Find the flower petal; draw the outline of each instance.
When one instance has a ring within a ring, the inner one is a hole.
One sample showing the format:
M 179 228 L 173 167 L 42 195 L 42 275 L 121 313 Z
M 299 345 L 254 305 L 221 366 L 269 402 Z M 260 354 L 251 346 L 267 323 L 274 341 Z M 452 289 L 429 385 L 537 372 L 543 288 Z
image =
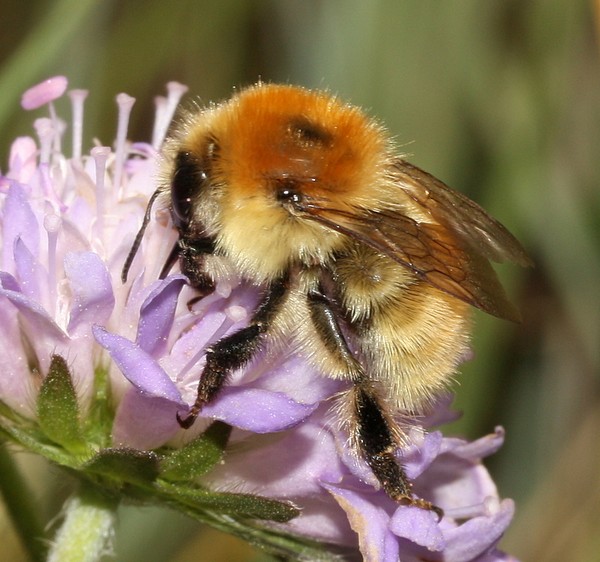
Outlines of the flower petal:
M 399 506 L 392 517 L 390 524 L 390 529 L 398 536 L 404 538 L 425 548 L 430 551 L 439 551 L 443 550 L 445 546 L 445 542 L 443 534 L 438 524 L 438 515 L 432 511 L 413 506 Z
M 72 303 L 68 331 L 71 335 L 82 326 L 88 327 L 93 323 L 102 323 L 108 320 L 115 304 L 110 275 L 104 263 L 95 252 L 70 252 L 65 256 L 64 263 L 65 273 L 70 282 L 72 294 Z
M 136 341 L 143 350 L 155 357 L 161 355 L 165 352 L 168 335 L 172 327 L 179 294 L 186 282 L 186 278 L 181 275 L 169 277 L 159 284 L 148 296 L 141 307 Z
M 163 398 L 148 396 L 135 389 L 130 389 L 123 397 L 119 404 L 113 425 L 112 439 L 115 446 L 133 447 L 142 450 L 149 450 L 162 446 L 174 436 L 181 428 L 176 420 L 176 412 L 182 408 L 177 403 Z
M 401 460 L 405 467 L 408 478 L 412 480 L 416 479 L 419 475 L 426 471 L 440 453 L 444 441 L 442 433 L 438 431 L 424 433 L 419 430 L 415 431 L 411 431 L 410 434 L 414 442 L 402 452 Z
M 37 169 L 37 147 L 34 140 L 30 137 L 18 137 L 11 145 L 9 160 L 9 169 L 7 175 L 9 178 L 14 179 L 21 183 L 28 183 Z
M 447 542 L 446 548 L 444 552 L 446 559 L 455 562 L 469 562 L 475 560 L 496 545 L 506 530 L 514 514 L 514 504 L 512 500 L 506 499 L 500 503 L 496 512 L 489 516 L 474 517 L 456 528 L 447 530 L 444 534 Z
M 302 357 L 298 355 L 287 356 L 283 354 L 278 354 L 273 358 L 267 358 L 263 361 L 257 362 L 250 367 L 247 377 L 256 379 L 256 385 L 263 389 L 285 393 L 297 402 L 308 404 L 316 403 L 335 395 L 341 388 L 343 384 L 338 380 L 323 376 Z
M 397 539 L 388 528 L 390 517 L 388 513 L 374 502 L 369 501 L 369 496 L 356 491 L 331 484 L 322 483 L 322 486 L 327 489 L 337 502 L 347 514 L 349 522 L 354 531 L 358 534 L 360 551 L 365 562 L 399 562 L 399 548 Z
M 175 403 L 181 408 L 186 407 L 176 386 L 156 361 L 136 344 L 118 335 L 110 333 L 98 325 L 94 325 L 92 329 L 96 341 L 103 347 L 108 350 L 113 360 L 127 379 L 140 391 L 152 397 L 160 397 Z
M 14 254 L 15 265 L 21 291 L 28 297 L 38 302 L 45 303 L 46 299 L 41 297 L 40 292 L 40 281 L 47 281 L 47 274 L 19 236 L 15 241 Z M 42 286 L 47 288 L 47 282 Z
M 306 419 L 317 408 L 318 404 L 305 405 L 297 403 L 285 394 L 244 387 L 227 387 L 221 391 L 217 400 L 203 408 L 202 415 L 221 420 L 233 426 L 257 433 L 266 433 L 284 430 L 294 426 Z
M 445 450 L 451 450 L 452 454 L 465 459 L 477 460 L 495 453 L 503 445 L 505 434 L 504 430 L 501 426 L 497 426 L 493 433 L 484 436 L 474 441 L 470 442 L 460 439 L 445 439 Z
M 323 426 L 326 410 L 322 408 L 305 422 L 290 430 L 271 435 L 253 435 L 237 430 L 233 432 L 227 456 L 227 462 L 215 470 L 209 479 L 219 486 L 227 486 L 244 491 L 288 499 L 312 497 L 319 497 L 322 501 L 329 496 L 322 490 L 321 481 L 334 484 L 341 481 L 345 473 L 343 465 L 339 462 L 333 437 Z M 243 440 L 239 443 L 240 435 Z
M 2 215 L 2 250 L 3 262 L 2 269 L 9 272 L 13 272 L 14 243 L 17 238 L 21 238 L 34 257 L 39 255 L 40 236 L 39 225 L 35 215 L 32 210 L 25 191 L 21 185 L 16 182 L 12 181 L 6 197 Z
M 0 399 L 21 413 L 27 415 L 35 411 L 34 402 L 32 397 L 34 386 L 34 377 L 29 368 L 29 359 L 23 348 L 20 333 L 18 316 L 14 313 L 14 309 L 1 299 L 0 308 Z
M 16 282 L 14 278 L 5 272 L 0 272 L 0 295 L 7 297 L 29 323 L 30 330 L 28 331 L 33 343 L 37 343 L 41 340 L 60 341 L 65 341 L 69 338 L 60 328 L 44 308 L 37 302 L 31 299 L 18 290 L 14 290 Z

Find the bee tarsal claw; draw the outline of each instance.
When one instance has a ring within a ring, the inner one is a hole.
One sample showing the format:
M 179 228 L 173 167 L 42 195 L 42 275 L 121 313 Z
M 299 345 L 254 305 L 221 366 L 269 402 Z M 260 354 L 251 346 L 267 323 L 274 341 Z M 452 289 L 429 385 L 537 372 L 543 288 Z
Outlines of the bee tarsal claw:
M 440 508 L 432 503 L 426 500 L 419 498 L 415 498 L 407 496 L 398 499 L 398 503 L 402 505 L 419 507 L 419 508 L 434 512 L 438 517 L 438 522 L 441 521 L 444 516 L 444 511 Z
M 183 416 L 177 411 L 176 418 L 178 423 L 183 429 L 187 429 L 191 427 L 197 418 L 197 413 L 191 412 Z

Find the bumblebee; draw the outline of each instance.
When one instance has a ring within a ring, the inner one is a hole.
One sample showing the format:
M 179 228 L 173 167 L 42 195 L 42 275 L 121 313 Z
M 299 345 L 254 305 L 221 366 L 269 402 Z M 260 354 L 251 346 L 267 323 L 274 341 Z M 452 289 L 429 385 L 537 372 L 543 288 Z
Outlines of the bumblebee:
M 194 404 L 177 418 L 183 428 L 191 427 L 204 406 L 216 398 L 232 372 L 245 366 L 265 346 L 291 345 L 327 376 L 348 382 L 347 390 L 341 395 L 337 414 L 347 427 L 353 448 L 365 460 L 387 494 L 398 502 L 438 510 L 429 503 L 412 495 L 411 484 L 395 454 L 403 441 L 404 430 L 397 419 L 418 415 L 448 386 L 468 349 L 471 306 L 503 319 L 518 320 L 519 314 L 507 298 L 489 261 L 510 261 L 527 266 L 530 260 L 517 240 L 476 203 L 400 157 L 386 129 L 356 107 L 344 103 L 328 93 L 292 86 L 261 83 L 240 91 L 226 102 L 187 115 L 165 146 L 166 179 L 151 198 L 146 215 L 122 274 L 124 281 L 148 221 L 154 200 L 163 199 L 180 236 L 162 272 L 165 276 L 176 261 L 201 297 L 213 291 L 222 271 L 229 270 L 262 289 L 262 297 L 247 326 L 209 347 Z

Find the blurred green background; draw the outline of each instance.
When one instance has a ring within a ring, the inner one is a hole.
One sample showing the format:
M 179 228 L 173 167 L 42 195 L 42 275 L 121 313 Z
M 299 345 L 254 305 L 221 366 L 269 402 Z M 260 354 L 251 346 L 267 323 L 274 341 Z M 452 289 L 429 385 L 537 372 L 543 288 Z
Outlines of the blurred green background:
M 476 358 L 462 370 L 456 403 L 465 416 L 450 430 L 474 438 L 501 424 L 508 430 L 505 447 L 487 462 L 503 496 L 517 500 L 518 514 L 501 547 L 524 561 L 588 562 L 600 559 L 600 189 L 600 2 L 577 0 L 201 0 L 101 0 L 0 0 L 2 27 L 0 49 L 0 168 L 5 168 L 11 138 L 31 132 L 32 117 L 19 109 L 21 91 L 54 73 L 68 75 L 71 87 L 89 88 L 84 135 L 89 149 L 93 137 L 110 144 L 115 132 L 115 95 L 122 90 L 137 98 L 130 137 L 136 140 L 150 139 L 154 96 L 162 94 L 167 80 L 183 81 L 202 102 L 228 97 L 233 87 L 263 79 L 327 88 L 382 119 L 417 164 L 484 205 L 522 240 L 537 265 L 531 270 L 502 266 L 501 273 L 525 319 L 517 326 L 478 313 L 474 341 Z M 264 561 L 248 547 L 160 509 L 123 508 L 118 539 L 119 561 Z M 22 455 L 28 472 L 38 485 L 40 511 L 48 511 L 67 491 L 59 473 Z M 7 521 L 0 522 L 1 561 L 24 559 Z M 68 117 L 67 105 L 60 102 L 58 111 Z

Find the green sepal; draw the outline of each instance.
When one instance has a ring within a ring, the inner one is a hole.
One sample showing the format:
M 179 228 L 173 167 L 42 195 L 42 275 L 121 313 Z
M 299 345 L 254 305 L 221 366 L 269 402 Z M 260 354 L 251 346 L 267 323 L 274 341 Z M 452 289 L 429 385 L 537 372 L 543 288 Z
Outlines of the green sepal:
M 290 503 L 248 494 L 215 492 L 199 488 L 186 486 L 159 481 L 157 485 L 157 489 L 173 499 L 189 508 L 196 509 L 201 512 L 208 510 L 224 514 L 229 514 L 239 519 L 258 519 L 286 523 L 300 514 L 299 509 Z
M 115 486 L 119 487 L 124 483 L 135 484 L 146 488 L 155 481 L 159 473 L 159 458 L 156 453 L 149 451 L 142 451 L 126 448 L 107 448 L 100 451 L 81 468 L 87 473 L 102 476 L 106 480 L 114 482 Z
M 53 355 L 48 373 L 44 380 L 40 389 L 37 401 L 37 413 L 40 428 L 48 439 L 74 453 L 83 453 L 87 449 L 79 421 L 79 412 L 77 398 L 67 363 L 60 355 Z
M 99 366 L 95 369 L 94 373 L 93 396 L 85 419 L 83 422 L 84 431 L 87 439 L 93 442 L 99 447 L 109 447 L 111 443 L 111 432 L 115 414 L 112 399 L 109 373 L 106 367 Z
M 221 460 L 232 430 L 231 426 L 221 421 L 215 421 L 198 437 L 180 449 L 173 450 L 163 457 L 161 461 L 161 478 L 171 481 L 191 480 L 206 473 L 216 465 Z

